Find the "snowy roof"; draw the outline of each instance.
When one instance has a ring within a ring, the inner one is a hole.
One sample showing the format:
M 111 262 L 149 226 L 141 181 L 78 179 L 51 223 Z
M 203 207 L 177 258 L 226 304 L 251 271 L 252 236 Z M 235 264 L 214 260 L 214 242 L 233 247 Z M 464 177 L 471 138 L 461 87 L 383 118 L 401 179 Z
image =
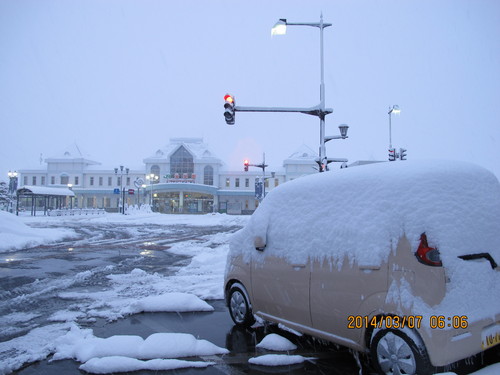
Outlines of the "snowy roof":
M 204 161 L 222 164 L 221 160 L 209 150 L 208 145 L 203 142 L 203 138 L 171 138 L 169 144 L 162 148 L 157 150 L 154 154 L 149 157 L 144 159 L 145 163 L 161 160 L 169 160 L 171 155 L 182 146 L 189 152 L 190 152 L 194 159 L 198 160 L 203 159 Z
M 57 155 L 45 159 L 46 163 L 64 160 L 71 160 L 78 159 L 87 164 L 101 164 L 98 162 L 94 161 L 89 158 L 92 157 L 88 154 L 83 152 L 76 142 L 74 142 L 58 152 Z
M 303 144 L 286 159 L 283 161 L 283 165 L 290 164 L 311 164 L 316 163 L 316 158 L 318 157 L 317 153 L 312 150 L 311 148 L 304 144 Z
M 26 186 L 28 185 L 22 187 L 17 190 L 18 194 L 40 195 L 51 196 L 75 196 L 75 193 L 71 190 L 67 188 L 43 187 L 45 186 Z

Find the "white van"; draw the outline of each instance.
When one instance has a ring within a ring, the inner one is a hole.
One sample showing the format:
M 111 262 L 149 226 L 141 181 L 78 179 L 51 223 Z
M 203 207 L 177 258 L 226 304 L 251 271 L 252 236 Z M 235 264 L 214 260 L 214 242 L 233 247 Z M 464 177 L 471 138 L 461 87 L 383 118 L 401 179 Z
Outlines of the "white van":
M 500 186 L 496 177 L 489 171 L 469 163 L 444 161 L 405 162 L 375 164 L 307 176 L 284 184 L 271 192 L 252 216 L 247 226 L 235 234 L 231 240 L 225 278 L 225 294 L 231 317 L 237 325 L 251 326 L 255 315 L 266 321 L 283 324 L 291 329 L 363 352 L 370 352 L 375 368 L 382 374 L 431 374 L 434 366 L 443 366 L 476 354 L 500 343 L 500 246 Z

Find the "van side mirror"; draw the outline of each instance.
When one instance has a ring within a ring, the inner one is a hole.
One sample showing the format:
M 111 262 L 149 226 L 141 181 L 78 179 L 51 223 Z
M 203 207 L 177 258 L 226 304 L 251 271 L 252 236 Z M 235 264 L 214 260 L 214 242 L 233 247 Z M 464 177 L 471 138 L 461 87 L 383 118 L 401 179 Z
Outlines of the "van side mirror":
M 255 249 L 259 251 L 263 251 L 265 249 L 266 245 L 265 239 L 259 236 L 256 236 L 254 239 L 254 243 Z

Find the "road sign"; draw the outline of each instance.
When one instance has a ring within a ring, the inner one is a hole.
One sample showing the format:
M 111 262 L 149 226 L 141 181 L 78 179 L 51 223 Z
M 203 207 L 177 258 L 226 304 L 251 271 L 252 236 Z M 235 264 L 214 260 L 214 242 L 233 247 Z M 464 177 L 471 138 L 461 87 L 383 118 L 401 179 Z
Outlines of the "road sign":
M 134 182 L 135 187 L 138 188 L 142 187 L 143 183 L 144 185 L 144 180 L 141 178 L 137 178 Z
M 128 194 L 130 195 L 134 195 L 135 191 L 134 189 L 128 189 Z
M 118 188 L 116 188 L 113 190 L 113 194 L 120 194 L 120 189 Z

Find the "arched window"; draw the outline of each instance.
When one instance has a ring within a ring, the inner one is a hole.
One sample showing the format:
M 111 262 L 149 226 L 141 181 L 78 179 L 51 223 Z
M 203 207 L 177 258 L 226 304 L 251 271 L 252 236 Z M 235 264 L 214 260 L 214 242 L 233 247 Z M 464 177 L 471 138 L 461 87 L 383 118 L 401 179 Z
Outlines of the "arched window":
M 156 175 L 156 176 L 160 176 L 160 167 L 157 165 L 152 165 L 150 169 L 150 173 Z
M 186 173 L 191 176 L 194 171 L 194 166 L 193 159 L 192 155 L 188 152 L 184 146 L 180 146 L 170 157 L 170 173 L 173 177 L 176 173 L 181 176 Z
M 207 185 L 213 185 L 213 173 L 214 175 L 213 167 L 209 165 L 206 165 L 204 169 L 204 184 Z

